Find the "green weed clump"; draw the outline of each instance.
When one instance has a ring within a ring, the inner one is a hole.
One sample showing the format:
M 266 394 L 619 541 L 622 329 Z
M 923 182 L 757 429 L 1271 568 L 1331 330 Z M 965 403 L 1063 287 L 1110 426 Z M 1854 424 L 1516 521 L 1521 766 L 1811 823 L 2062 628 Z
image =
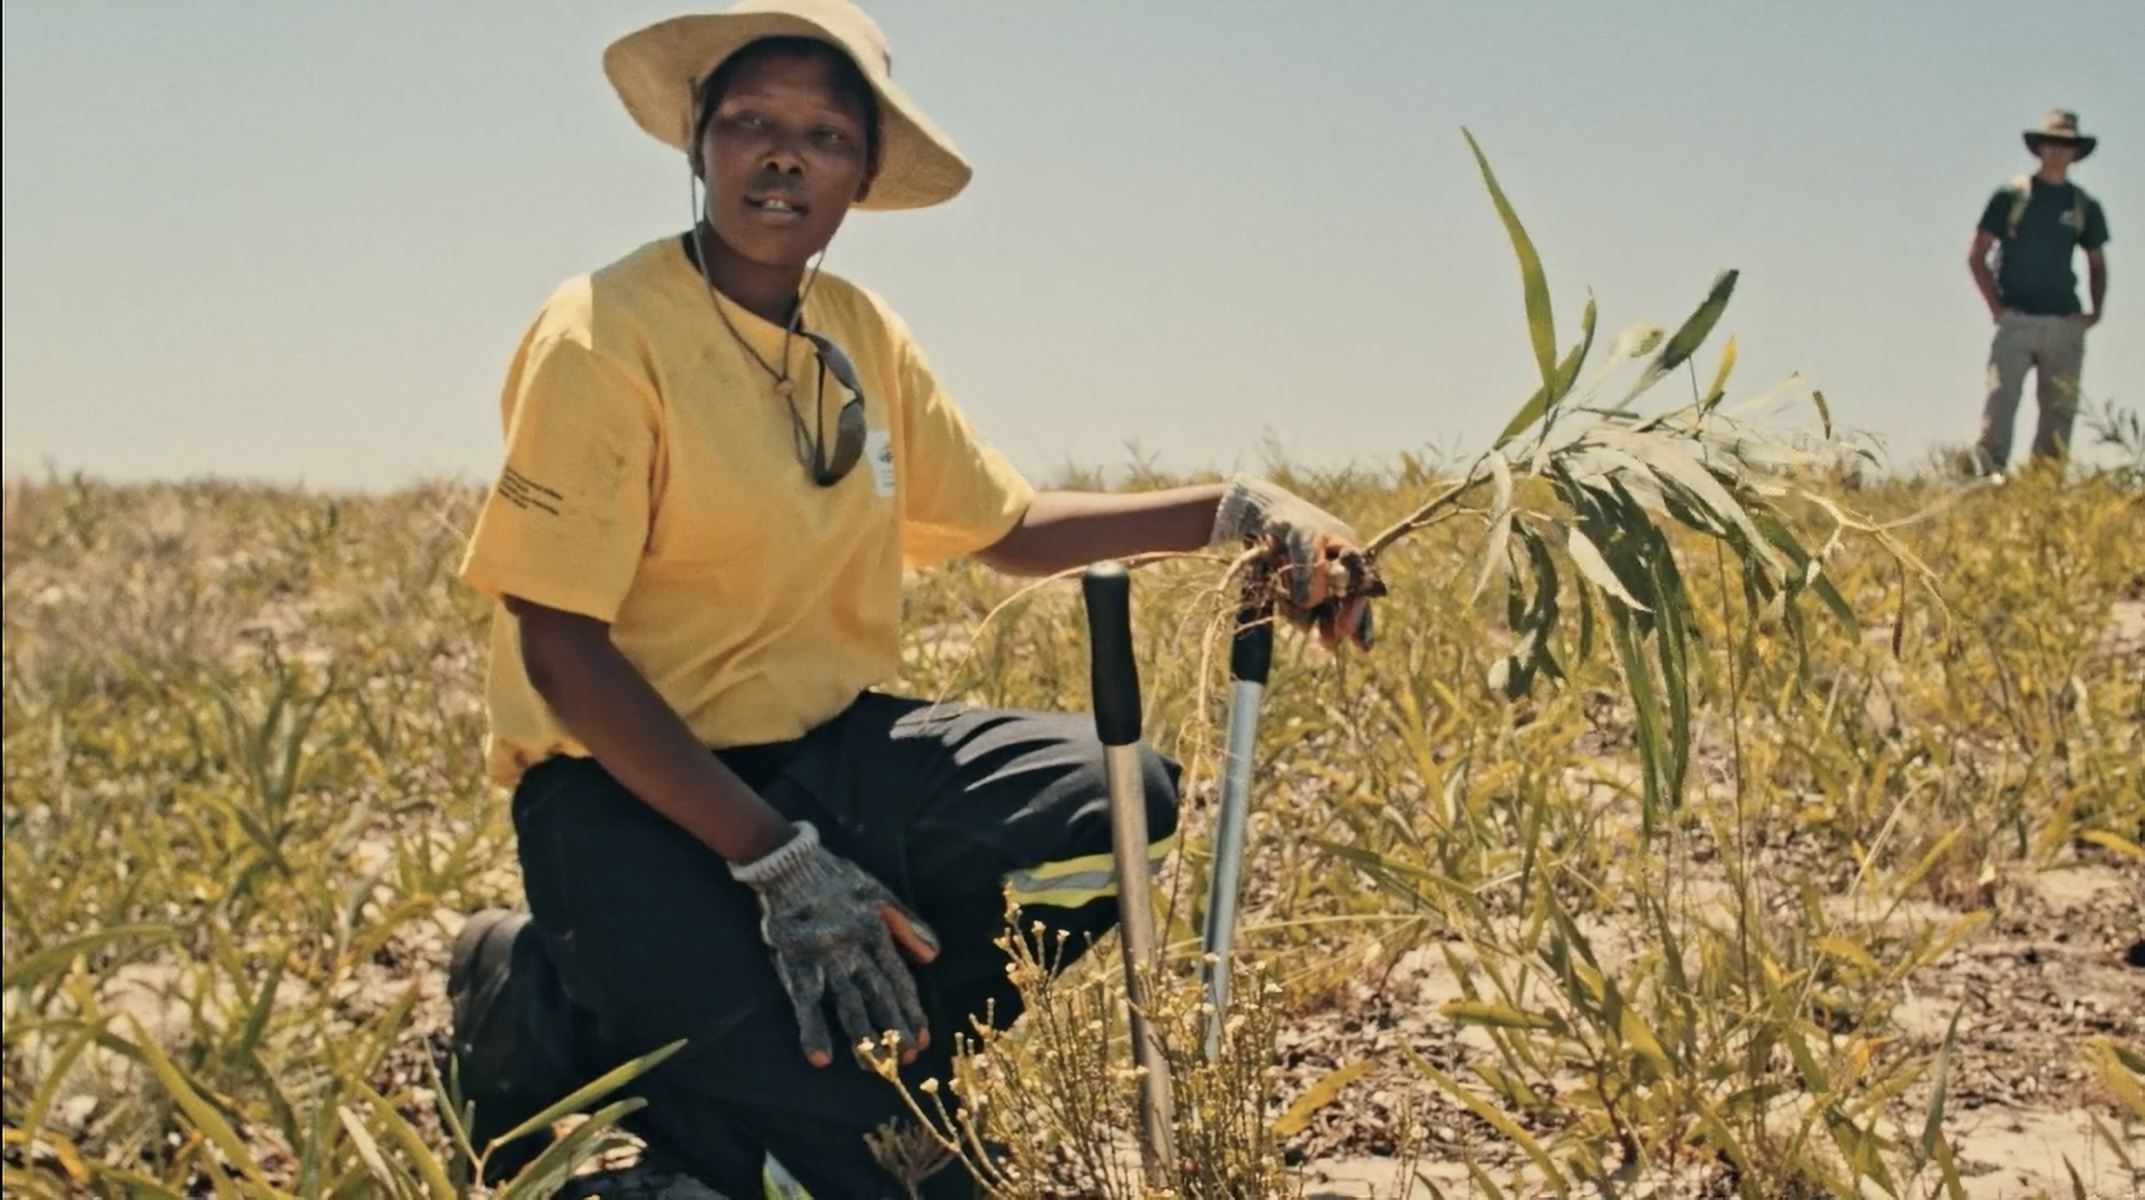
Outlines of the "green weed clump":
M 1561 354 L 1544 271 L 1487 163 L 1481 169 L 1518 256 L 1541 389 L 1472 460 L 1317 473 L 1274 462 L 1274 477 L 1378 535 L 1381 645 L 1337 657 L 1284 634 L 1264 706 L 1230 1025 L 1221 1055 L 1206 1058 L 1198 947 L 1236 576 L 1225 558 L 1189 555 L 1142 566 L 1133 590 L 1149 739 L 1189 767 L 1183 846 L 1156 882 L 1164 954 L 1150 992 L 1177 1086 L 1176 1196 L 1299 1195 L 1303 1139 L 1375 1090 L 1399 1180 L 1489 1194 L 1959 1194 L 1964 1156 L 1947 1100 L 1971 1047 L 1959 1016 L 1909 1025 L 1900 1006 L 1988 934 L 2023 879 L 2087 865 L 2115 871 L 2145 900 L 2145 573 L 2137 565 L 2145 511 L 2134 466 L 2025 471 L 2000 488 L 1875 469 L 1814 393 L 1727 402 L 1734 345 L 1698 361 L 1736 286 L 1726 273 L 1681 326 L 1631 329 L 1593 364 L 1593 304 Z M 58 477 L 9 485 L 4 516 L 4 937 L 4 1186 L 11 1195 L 465 1195 L 466 1124 L 451 1077 L 434 1072 L 446 947 L 462 912 L 519 901 L 508 820 L 481 777 L 485 604 L 451 578 L 479 492 L 446 482 L 364 497 L 222 483 L 122 486 Z M 919 1172 L 961 1156 L 1003 1196 L 1142 1195 L 1115 942 L 1058 979 L 1016 954 L 1028 1014 L 1010 1034 L 977 1034 L 948 1093 L 912 1095 L 916 1129 L 888 1131 L 882 1154 Z M 904 690 L 1001 706 L 1085 707 L 1087 642 L 1071 580 L 1023 586 L 956 564 L 911 581 Z M 2124 1171 L 2145 1118 L 2135 1018 L 2074 1046 L 2082 1106 Z M 594 1115 L 509 1190 L 546 1195 L 605 1147 L 632 1102 L 608 1099 L 638 1062 L 554 1112 Z M 1377 1037 L 1308 1049 L 1294 1029 L 1368 1002 Z M 1122 487 L 1177 483 L 1149 470 Z

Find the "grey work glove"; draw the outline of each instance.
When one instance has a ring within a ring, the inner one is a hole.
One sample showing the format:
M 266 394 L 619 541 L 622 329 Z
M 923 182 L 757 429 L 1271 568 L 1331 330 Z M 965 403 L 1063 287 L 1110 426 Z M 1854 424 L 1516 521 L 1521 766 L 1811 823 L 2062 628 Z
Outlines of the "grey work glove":
M 797 1014 L 803 1051 L 815 1067 L 832 1062 L 832 1044 L 823 1004 L 831 996 L 848 1044 L 877 1039 L 888 1029 L 900 1035 L 901 1061 L 908 1062 L 929 1042 L 928 1024 L 913 976 L 896 947 L 925 963 L 936 957 L 939 947 L 936 933 L 869 873 L 823 847 L 817 829 L 810 821 L 797 821 L 797 836 L 774 852 L 746 864 L 728 864 L 731 875 L 756 891 L 762 912 L 761 935 L 772 952 L 774 967 Z
M 1367 651 L 1373 640 L 1370 600 L 1387 592 L 1348 524 L 1272 482 L 1241 475 L 1233 477 L 1218 508 L 1210 545 L 1264 548 L 1257 571 L 1279 583 L 1267 596 L 1284 618 L 1299 629 L 1315 628 L 1329 650 L 1346 640 Z

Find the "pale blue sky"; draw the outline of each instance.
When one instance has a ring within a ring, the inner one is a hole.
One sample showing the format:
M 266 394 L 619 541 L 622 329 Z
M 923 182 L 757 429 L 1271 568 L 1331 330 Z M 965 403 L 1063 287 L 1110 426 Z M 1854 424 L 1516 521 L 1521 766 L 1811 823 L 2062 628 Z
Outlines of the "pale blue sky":
M 1679 320 L 1724 265 L 1744 272 L 1721 337 L 1738 334 L 1743 394 L 1801 370 L 1904 467 L 1973 433 L 1989 325 L 1963 266 L 1972 224 L 1992 187 L 2030 165 L 2017 134 L 2053 105 L 2075 108 L 2104 144 L 2077 175 L 2110 212 L 2111 315 L 2089 341 L 2086 390 L 2135 407 L 2145 384 L 2145 4 L 2132 0 L 1929 0 L 1867 4 L 1154 0 L 877 0 L 900 78 L 976 164 L 970 191 L 941 211 L 853 216 L 827 266 L 884 293 L 914 327 L 957 400 L 1020 465 L 1047 477 L 1065 463 L 1123 464 L 1134 441 L 1168 467 L 1256 467 L 1268 439 L 1307 465 L 1386 464 L 1400 448 L 1479 448 L 1532 386 L 1515 267 L 1459 131 L 1475 131 L 1544 253 L 1566 338 L 1591 287 L 1608 332 L 1640 318 Z M 496 457 L 497 386 L 518 331 L 554 283 L 679 227 L 689 215 L 683 163 L 629 124 L 597 66 L 612 36 L 680 9 L 648 0 L 305 3 L 51 0 L 5 7 L 4 374 L 6 467 L 134 478 L 214 473 L 371 488 L 436 473 L 487 477 Z

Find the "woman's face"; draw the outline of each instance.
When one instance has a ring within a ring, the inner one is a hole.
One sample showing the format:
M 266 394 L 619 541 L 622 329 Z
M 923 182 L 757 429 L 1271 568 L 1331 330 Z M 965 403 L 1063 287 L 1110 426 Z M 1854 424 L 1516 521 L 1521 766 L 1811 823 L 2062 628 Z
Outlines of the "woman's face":
M 708 190 L 706 215 L 717 236 L 737 255 L 761 266 L 802 269 L 834 236 L 852 203 L 862 196 L 871 169 L 866 106 L 841 82 L 833 52 L 783 51 L 761 53 L 739 64 L 716 103 L 699 145 L 703 179 Z

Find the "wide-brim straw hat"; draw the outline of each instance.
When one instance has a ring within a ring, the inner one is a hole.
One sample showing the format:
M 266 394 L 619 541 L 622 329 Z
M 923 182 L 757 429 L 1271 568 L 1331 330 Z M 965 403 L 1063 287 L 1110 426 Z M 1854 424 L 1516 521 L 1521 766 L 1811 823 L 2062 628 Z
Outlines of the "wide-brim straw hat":
M 617 39 L 603 53 L 603 70 L 636 124 L 663 143 L 687 153 L 692 139 L 697 85 L 726 58 L 753 41 L 774 36 L 803 36 L 828 43 L 852 59 L 877 95 L 880 117 L 878 170 L 858 208 L 890 210 L 926 207 L 950 200 L 966 186 L 973 172 L 951 140 L 891 78 L 891 58 L 883 31 L 867 14 L 846 0 L 742 0 L 721 12 L 668 18 Z
M 2040 128 L 2023 131 L 2023 139 L 2029 152 L 2036 152 L 2042 142 L 2059 142 L 2076 147 L 2076 160 L 2082 160 L 2089 156 L 2097 145 L 2097 138 L 2080 134 L 2077 114 L 2066 110 L 2052 110 L 2044 116 Z

